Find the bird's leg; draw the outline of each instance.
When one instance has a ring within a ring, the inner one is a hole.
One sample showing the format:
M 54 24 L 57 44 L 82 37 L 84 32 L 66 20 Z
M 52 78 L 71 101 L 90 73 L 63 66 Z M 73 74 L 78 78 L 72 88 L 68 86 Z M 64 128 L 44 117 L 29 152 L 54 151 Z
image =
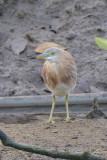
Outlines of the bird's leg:
M 52 106 L 50 116 L 48 122 L 49 123 L 55 123 L 53 120 L 53 113 L 55 105 L 55 95 L 53 95 L 52 98 Z
M 65 121 L 68 122 L 70 121 L 69 111 L 68 104 L 68 95 L 66 95 L 65 100 L 66 110 L 67 116 Z

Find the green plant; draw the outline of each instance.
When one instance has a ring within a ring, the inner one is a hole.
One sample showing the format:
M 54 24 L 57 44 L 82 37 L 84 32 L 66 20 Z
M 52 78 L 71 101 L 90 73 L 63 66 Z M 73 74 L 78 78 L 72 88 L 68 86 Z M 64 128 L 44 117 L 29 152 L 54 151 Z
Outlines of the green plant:
M 101 48 L 105 50 L 107 50 L 107 39 L 101 38 L 94 36 L 95 37 L 95 41 L 97 45 Z

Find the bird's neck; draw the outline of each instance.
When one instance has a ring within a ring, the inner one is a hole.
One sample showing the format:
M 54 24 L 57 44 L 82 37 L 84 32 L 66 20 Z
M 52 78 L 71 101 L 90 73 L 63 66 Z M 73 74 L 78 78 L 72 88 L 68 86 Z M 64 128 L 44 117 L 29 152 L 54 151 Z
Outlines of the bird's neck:
M 55 57 L 55 58 L 48 59 L 48 60 L 51 64 L 55 64 L 56 65 L 60 63 L 58 59 L 58 58 Z

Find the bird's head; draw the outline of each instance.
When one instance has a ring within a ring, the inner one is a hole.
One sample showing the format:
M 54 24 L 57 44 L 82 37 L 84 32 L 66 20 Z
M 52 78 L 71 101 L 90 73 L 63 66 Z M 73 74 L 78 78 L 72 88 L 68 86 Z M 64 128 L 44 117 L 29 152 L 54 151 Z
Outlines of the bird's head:
M 54 61 L 58 59 L 58 57 L 60 57 L 64 51 L 65 50 L 63 50 L 59 48 L 51 47 L 53 48 L 50 48 L 46 50 L 45 51 L 44 53 L 31 57 L 31 59 L 45 59 L 50 61 Z

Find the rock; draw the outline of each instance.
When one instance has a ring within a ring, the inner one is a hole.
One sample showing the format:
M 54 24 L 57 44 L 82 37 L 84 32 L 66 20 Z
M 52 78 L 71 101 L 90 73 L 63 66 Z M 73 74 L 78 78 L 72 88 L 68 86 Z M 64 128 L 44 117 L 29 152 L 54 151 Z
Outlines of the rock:
M 66 35 L 66 39 L 70 40 L 74 39 L 77 35 L 75 33 L 72 29 L 71 27 L 70 29 L 67 36 Z
M 76 35 L 72 33 L 69 33 L 66 38 L 66 39 L 70 40 L 74 39 Z
M 27 44 L 27 40 L 23 38 L 17 38 L 11 42 L 11 48 L 14 53 L 17 54 L 22 53 L 20 52 L 24 51 L 24 49 L 25 49 Z

